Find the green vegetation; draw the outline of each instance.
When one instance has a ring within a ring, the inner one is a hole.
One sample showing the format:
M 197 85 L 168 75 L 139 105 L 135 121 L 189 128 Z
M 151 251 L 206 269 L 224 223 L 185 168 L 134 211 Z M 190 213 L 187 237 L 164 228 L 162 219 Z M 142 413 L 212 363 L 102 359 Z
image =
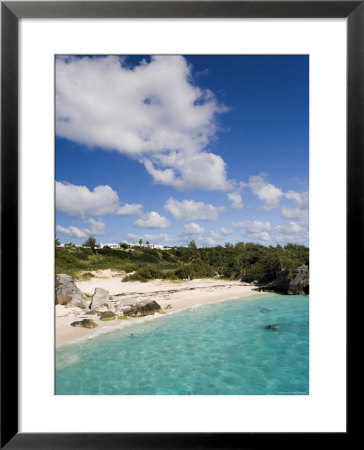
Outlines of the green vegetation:
M 77 278 L 93 276 L 90 271 L 109 269 L 121 272 L 132 273 L 123 279 L 126 281 L 133 280 L 146 281 L 154 279 L 163 279 L 178 280 L 211 277 L 218 277 L 226 279 L 239 279 L 243 281 L 265 283 L 273 280 L 279 271 L 284 268 L 291 273 L 299 266 L 309 262 L 309 249 L 301 245 L 288 244 L 283 247 L 279 245 L 266 247 L 258 244 L 240 242 L 234 245 L 227 243 L 225 247 L 219 246 L 207 248 L 197 248 L 193 244 L 186 247 L 175 247 L 169 250 L 150 249 L 142 246 L 116 250 L 107 248 L 102 249 L 77 247 L 71 245 L 66 248 L 56 248 L 56 273 L 65 273 Z
M 95 248 L 96 244 L 96 239 L 91 235 L 82 245 L 90 248 L 92 253 L 94 253 Z

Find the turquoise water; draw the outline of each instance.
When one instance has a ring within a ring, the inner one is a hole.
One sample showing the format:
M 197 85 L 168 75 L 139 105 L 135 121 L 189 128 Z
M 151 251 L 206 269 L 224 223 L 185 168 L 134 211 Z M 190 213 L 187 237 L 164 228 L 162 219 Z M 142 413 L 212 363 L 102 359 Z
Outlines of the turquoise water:
M 61 395 L 253 395 L 297 395 L 308 394 L 309 346 L 309 296 L 289 296 L 265 294 L 242 300 L 231 300 L 221 303 L 202 306 L 171 315 L 166 315 L 150 321 L 130 326 L 81 343 L 62 347 L 56 351 L 56 394 Z M 270 324 L 279 324 L 279 330 L 268 330 L 264 327 Z

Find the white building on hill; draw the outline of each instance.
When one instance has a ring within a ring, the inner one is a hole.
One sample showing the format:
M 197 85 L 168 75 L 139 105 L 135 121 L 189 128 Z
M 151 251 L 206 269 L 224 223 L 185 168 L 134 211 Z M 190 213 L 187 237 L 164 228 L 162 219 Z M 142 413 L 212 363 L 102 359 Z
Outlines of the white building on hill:
M 111 248 L 114 249 L 118 249 L 120 248 L 119 244 L 115 243 L 104 243 L 106 244 L 100 243 L 99 245 L 99 249 L 100 247 L 101 249 L 105 247 Z

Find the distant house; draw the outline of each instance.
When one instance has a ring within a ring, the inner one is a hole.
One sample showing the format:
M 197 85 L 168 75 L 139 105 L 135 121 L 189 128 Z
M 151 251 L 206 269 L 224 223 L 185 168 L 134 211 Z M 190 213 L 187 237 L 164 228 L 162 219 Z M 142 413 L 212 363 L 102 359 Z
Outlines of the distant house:
M 98 248 L 102 248 L 101 249 L 105 247 L 111 248 L 114 249 L 118 249 L 120 248 L 119 244 L 115 243 L 104 243 L 106 244 L 100 243 L 100 247 Z
M 162 245 L 155 244 L 151 244 L 147 243 L 149 244 L 143 244 L 144 247 L 152 249 L 165 250 L 169 250 L 170 248 L 171 247 L 166 247 Z

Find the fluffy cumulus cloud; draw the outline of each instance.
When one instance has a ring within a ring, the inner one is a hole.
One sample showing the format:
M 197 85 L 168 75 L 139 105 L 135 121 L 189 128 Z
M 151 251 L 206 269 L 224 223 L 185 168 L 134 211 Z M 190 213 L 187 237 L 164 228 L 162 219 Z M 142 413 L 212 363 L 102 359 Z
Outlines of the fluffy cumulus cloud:
M 188 241 L 193 240 L 200 246 L 215 246 L 221 243 L 222 237 L 222 233 L 211 230 L 206 232 L 205 228 L 195 223 L 189 223 L 184 226 L 184 231 L 182 235 L 182 241 L 186 244 Z
M 201 226 L 195 223 L 189 223 L 184 226 L 184 235 L 188 237 L 190 237 L 202 235 L 205 231 L 204 227 Z
M 74 226 L 64 227 L 60 225 L 57 225 L 56 227 L 56 231 L 59 233 L 67 235 L 78 238 L 84 238 L 88 236 L 88 235 L 86 231 Z
M 79 228 L 74 226 L 64 227 L 60 225 L 56 225 L 56 232 L 67 235 L 78 238 L 85 238 L 91 235 L 103 235 L 105 232 L 105 225 L 102 219 L 96 220 L 94 218 L 90 218 L 85 222 L 89 224 L 89 228 Z
M 115 212 L 119 206 L 119 199 L 117 193 L 109 186 L 96 186 L 93 190 L 89 190 L 86 186 L 73 185 L 73 184 L 56 181 L 56 211 L 63 213 L 79 218 L 84 219 L 91 216 L 110 214 Z
M 229 190 L 232 186 L 226 175 L 226 164 L 222 158 L 208 150 L 210 144 L 215 140 L 218 128 L 216 120 L 217 115 L 226 111 L 227 107 L 221 106 L 211 91 L 200 88 L 193 83 L 192 68 L 182 56 L 154 56 L 149 63 L 144 60 L 138 65 L 131 68 L 125 58 L 113 56 L 105 57 L 58 57 L 56 63 L 56 132 L 58 136 L 92 147 L 116 151 L 134 158 L 143 163 L 146 169 L 156 182 L 169 185 L 181 190 L 203 189 L 212 190 Z
M 232 202 L 232 208 L 236 209 L 240 209 L 239 210 L 244 208 L 244 205 L 242 197 L 242 193 L 243 189 L 246 185 L 246 183 L 242 182 L 240 182 L 235 190 L 227 194 L 228 199 Z
M 242 195 L 238 192 L 230 192 L 232 193 L 228 193 L 228 198 L 232 203 L 232 207 L 235 209 L 242 209 L 244 208 L 244 204 L 242 199 Z
M 217 207 L 200 201 L 191 200 L 187 200 L 179 201 L 171 197 L 166 201 L 165 205 L 165 209 L 172 214 L 175 219 L 181 221 L 192 221 L 196 220 L 209 221 L 214 221 L 218 220 L 218 211 L 223 211 L 226 209 L 223 207 Z
M 270 222 L 254 221 L 245 221 L 243 222 L 233 223 L 233 226 L 237 228 L 242 228 L 248 238 L 258 242 L 265 242 L 270 240 L 271 238 L 270 234 L 271 226 Z
M 291 221 L 288 223 L 282 224 L 275 227 L 275 231 L 276 229 L 279 233 L 286 234 L 292 234 L 300 232 L 303 228 L 300 225 L 293 221 Z
M 263 209 L 267 211 L 270 211 L 278 207 L 281 198 L 284 194 L 280 189 L 273 185 L 268 182 L 265 174 L 259 174 L 261 175 L 251 176 L 250 175 L 248 185 L 253 193 L 261 200 Z
M 167 218 L 162 216 L 158 213 L 154 211 L 153 211 L 146 213 L 139 219 L 134 223 L 134 226 L 144 228 L 166 228 L 170 226 L 170 222 Z
M 115 215 L 141 215 L 142 204 L 126 204 L 122 207 L 117 193 L 109 185 L 101 186 L 97 186 L 92 190 L 85 186 L 75 185 L 68 183 L 56 181 L 56 211 L 62 213 L 81 219 L 86 219 L 92 216 L 100 216 L 108 214 Z
M 293 191 L 288 191 L 285 195 L 289 200 L 293 200 L 295 202 L 295 206 L 291 207 L 282 207 L 282 211 L 281 213 L 284 218 L 291 219 L 296 221 L 305 228 L 308 228 L 309 216 L 309 193 L 307 192 L 300 193 Z
M 281 212 L 282 217 L 289 220 L 289 221 L 275 227 L 276 233 L 277 231 L 276 241 L 281 242 L 299 243 L 308 245 L 309 235 L 309 193 L 305 192 L 299 193 L 295 191 L 290 191 L 285 193 L 285 197 L 293 202 L 293 206 L 283 206 Z

